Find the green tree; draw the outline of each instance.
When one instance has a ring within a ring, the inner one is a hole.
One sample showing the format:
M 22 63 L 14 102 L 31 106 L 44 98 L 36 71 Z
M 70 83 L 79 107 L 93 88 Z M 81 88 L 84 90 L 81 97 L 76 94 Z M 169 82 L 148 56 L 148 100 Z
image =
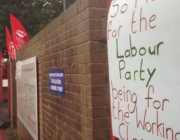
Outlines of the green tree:
M 30 38 L 32 37 L 40 31 L 46 25 L 52 20 L 62 13 L 63 11 L 63 0 L 4 0 L 0 0 L 0 47 L 3 51 L 5 55 L 6 46 L 5 27 L 5 25 L 7 25 L 11 33 L 10 20 L 10 13 L 11 13 L 20 20 L 23 25 L 27 31 Z M 66 0 L 67 7 L 73 3 L 74 3 L 75 0 Z

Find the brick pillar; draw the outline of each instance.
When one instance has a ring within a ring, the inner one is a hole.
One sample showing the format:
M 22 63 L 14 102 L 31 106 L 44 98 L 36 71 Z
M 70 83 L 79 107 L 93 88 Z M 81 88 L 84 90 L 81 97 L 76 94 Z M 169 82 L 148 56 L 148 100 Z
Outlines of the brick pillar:
M 98 139 L 105 140 L 110 139 L 110 117 L 109 100 L 110 102 L 109 95 L 108 67 L 107 56 L 107 51 L 106 36 L 107 8 L 107 4 L 108 0 L 103 0 L 99 1 L 95 0 L 89 0 L 89 4 L 90 8 L 89 7 L 90 14 L 89 12 L 90 18 L 89 16 L 90 34 L 90 64 L 89 64 L 91 71 L 91 83 L 89 86 L 91 92 L 89 92 L 88 97 L 91 102 L 90 107 L 91 111 L 92 121 L 93 140 L 100 140 Z
M 107 50 L 106 43 L 101 41 L 106 37 L 107 0 L 76 0 L 76 2 L 62 14 L 48 25 L 39 33 L 17 52 L 17 62 L 33 56 L 37 56 L 38 62 L 38 85 L 39 107 L 39 118 L 40 140 L 106 140 L 110 139 L 110 121 L 109 100 L 108 77 Z M 64 69 L 65 73 L 65 96 L 57 95 L 49 91 L 49 71 L 54 69 Z M 18 131 L 26 135 L 26 130 L 20 122 Z

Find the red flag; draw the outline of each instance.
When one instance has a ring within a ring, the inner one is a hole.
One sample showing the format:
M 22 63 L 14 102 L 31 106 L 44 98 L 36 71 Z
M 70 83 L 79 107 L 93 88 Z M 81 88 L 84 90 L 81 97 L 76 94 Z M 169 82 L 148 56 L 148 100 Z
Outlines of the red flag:
M 13 40 L 16 51 L 17 50 L 23 46 L 23 45 L 29 41 L 29 38 L 27 33 L 25 29 L 21 23 L 14 15 L 10 14 L 10 18 L 12 31 Z
M 4 63 L 2 49 L 0 52 L 0 58 L 2 69 L 4 69 L 5 68 L 5 64 Z
M 15 60 L 16 58 L 15 53 L 15 49 L 14 44 L 11 37 L 10 33 L 7 27 L 8 26 L 5 26 L 6 32 L 6 42 L 7 46 L 8 54 L 11 58 L 11 59 Z

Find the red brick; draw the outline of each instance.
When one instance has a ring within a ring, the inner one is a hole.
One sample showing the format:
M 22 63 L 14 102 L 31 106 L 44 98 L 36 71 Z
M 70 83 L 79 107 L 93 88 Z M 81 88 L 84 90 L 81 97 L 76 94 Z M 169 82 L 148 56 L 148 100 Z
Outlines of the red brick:
M 95 0 L 89 0 L 89 6 L 92 7 L 105 8 L 107 7 L 107 2 L 110 0 L 97 0 L 99 1 Z
M 88 9 L 89 11 L 89 18 L 92 19 L 98 19 L 107 18 L 107 8 L 101 9 L 93 7 L 92 7 Z
M 96 130 L 93 132 L 94 136 L 93 134 L 93 139 L 98 140 L 102 139 L 105 140 L 109 140 L 110 138 L 110 131 L 112 130 L 108 129 L 99 129 L 101 130 Z
M 110 118 L 96 118 L 98 119 L 94 119 L 93 124 L 93 126 L 94 130 L 98 129 L 102 129 L 109 128 L 110 120 Z
M 107 106 L 103 106 L 101 107 L 96 107 L 92 108 L 92 117 L 96 118 L 101 117 L 105 117 L 109 115 L 110 113 L 109 111 L 108 113 Z
M 92 55 L 91 53 L 90 60 L 91 58 L 91 63 L 107 63 L 106 57 L 107 59 L 107 54 L 105 53 L 93 53 Z
M 89 22 L 89 29 L 92 30 L 103 30 L 104 27 L 103 26 L 104 22 L 103 24 L 103 20 L 97 19 L 99 20 L 95 19 L 90 19 Z
M 91 76 L 91 79 L 92 85 L 106 85 L 108 82 L 107 75 L 95 75 L 95 74 Z

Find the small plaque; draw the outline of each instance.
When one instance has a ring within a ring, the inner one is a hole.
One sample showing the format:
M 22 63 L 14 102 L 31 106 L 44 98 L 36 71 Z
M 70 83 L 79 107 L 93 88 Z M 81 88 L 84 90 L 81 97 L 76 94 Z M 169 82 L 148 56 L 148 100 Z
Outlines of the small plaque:
M 49 73 L 49 83 L 50 87 L 48 88 L 50 88 L 50 92 L 62 95 L 65 95 L 65 89 L 64 74 L 64 70 L 50 70 Z

